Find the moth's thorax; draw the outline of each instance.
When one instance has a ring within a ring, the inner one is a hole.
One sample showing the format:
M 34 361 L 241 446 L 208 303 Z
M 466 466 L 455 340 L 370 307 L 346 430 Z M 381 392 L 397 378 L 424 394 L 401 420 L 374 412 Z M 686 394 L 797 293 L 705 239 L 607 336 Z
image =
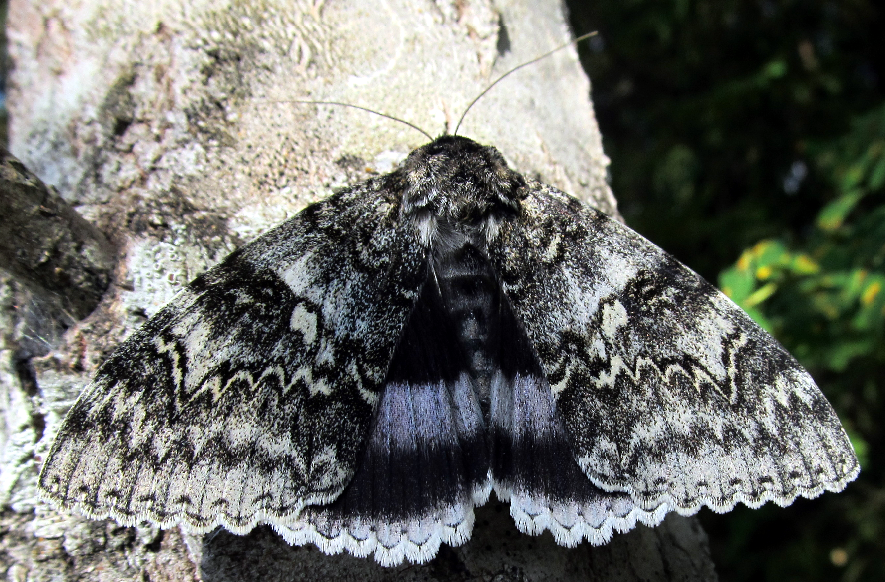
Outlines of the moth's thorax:
M 484 146 L 463 137 L 443 136 L 412 152 L 396 175 L 402 186 L 402 211 L 404 220 L 412 222 L 424 244 L 430 247 L 434 273 L 447 314 L 466 364 L 475 381 L 480 401 L 487 403 L 491 378 L 497 365 L 499 326 L 495 316 L 498 312 L 500 299 L 498 286 L 486 252 L 501 223 L 518 215 L 525 184 L 523 177 L 509 168 L 496 148 Z
M 429 245 L 439 224 L 445 223 L 457 229 L 478 229 L 485 232 L 501 221 L 518 213 L 522 188 L 526 185 L 523 177 L 509 168 L 501 155 L 495 148 L 481 145 L 464 137 L 443 136 L 411 153 L 400 170 L 394 174 L 402 184 L 402 212 L 404 220 L 412 221 L 421 234 L 422 241 Z

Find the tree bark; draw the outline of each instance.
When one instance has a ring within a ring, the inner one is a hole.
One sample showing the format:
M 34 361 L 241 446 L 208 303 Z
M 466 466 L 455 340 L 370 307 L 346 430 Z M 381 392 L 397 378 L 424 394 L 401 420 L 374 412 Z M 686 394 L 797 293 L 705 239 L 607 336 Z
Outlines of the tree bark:
M 293 98 L 347 102 L 407 119 L 434 135 L 453 128 L 467 104 L 499 74 L 569 39 L 561 4 L 551 0 L 389 1 L 171 0 L 167 2 L 12 0 L 9 15 L 10 53 L 14 63 L 10 86 L 10 150 L 111 241 L 119 258 L 112 282 L 97 309 L 65 331 L 53 322 L 53 313 L 30 308 L 40 301 L 12 275 L 1 280 L 0 388 L 2 464 L 0 468 L 0 560 L 10 580 L 249 580 L 327 579 L 332 580 L 715 580 L 705 536 L 695 520 L 672 515 L 658 528 L 639 527 L 601 547 L 560 548 L 548 533 L 535 538 L 518 533 L 505 506 L 493 502 L 479 510 L 472 540 L 460 548 L 445 547 L 429 565 L 382 568 L 369 559 L 324 555 L 314 547 L 290 547 L 266 527 L 240 537 L 222 531 L 202 538 L 171 530 L 130 528 L 60 514 L 36 499 L 34 484 L 40 463 L 65 413 L 103 359 L 125 337 L 175 295 L 183 285 L 238 246 L 335 189 L 387 170 L 427 138 L 404 125 L 354 109 L 293 103 Z M 605 178 L 607 163 L 589 99 L 589 86 L 572 46 L 512 75 L 472 108 L 458 133 L 498 147 L 514 169 L 563 189 L 613 214 L 617 211 Z M 37 349 L 22 350 L 38 328 L 51 330 Z

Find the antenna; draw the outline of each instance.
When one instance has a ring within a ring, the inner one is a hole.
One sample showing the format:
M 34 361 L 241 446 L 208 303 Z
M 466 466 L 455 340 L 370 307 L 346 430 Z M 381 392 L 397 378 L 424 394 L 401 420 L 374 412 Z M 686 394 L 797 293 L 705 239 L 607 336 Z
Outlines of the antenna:
M 511 74 L 522 68 L 530 65 L 566 47 L 573 45 L 598 34 L 597 30 L 576 38 L 553 49 L 533 59 L 518 65 L 503 74 L 483 90 L 466 108 L 460 118 L 452 135 L 457 136 L 458 131 L 467 114 L 476 103 L 498 83 Z M 351 108 L 374 114 L 403 124 L 416 130 L 433 142 L 434 138 L 424 130 L 415 124 L 388 114 L 353 104 L 343 102 L 312 100 L 294 99 L 290 100 L 268 100 L 263 103 L 296 103 L 320 105 L 331 105 Z
M 330 101 L 308 100 L 292 99 L 294 100 L 272 100 L 264 101 L 264 103 L 296 103 L 322 105 L 331 105 L 347 107 L 371 113 L 406 125 L 416 130 L 425 136 L 432 142 L 434 138 L 420 127 L 410 122 L 385 113 L 380 112 L 364 107 L 347 103 Z
M 487 93 L 496 85 L 506 77 L 518 70 L 545 58 L 550 55 L 564 48 L 582 41 L 598 34 L 598 31 L 593 31 L 561 45 L 531 60 L 516 66 L 503 74 L 482 91 L 467 107 L 464 111 L 455 128 L 453 135 L 457 136 L 458 130 L 470 109 Z

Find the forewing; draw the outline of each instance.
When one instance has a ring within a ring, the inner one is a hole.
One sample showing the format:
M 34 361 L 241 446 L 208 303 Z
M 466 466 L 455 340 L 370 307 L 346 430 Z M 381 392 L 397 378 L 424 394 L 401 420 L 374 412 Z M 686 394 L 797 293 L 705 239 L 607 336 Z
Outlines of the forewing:
M 426 275 L 425 252 L 411 231 L 398 223 L 398 202 L 376 182 L 371 182 L 317 204 L 236 252 L 198 278 L 115 351 L 67 415 L 38 479 L 43 495 L 65 509 L 77 509 L 93 517 L 110 516 L 127 525 L 147 520 L 165 526 L 180 523 L 197 533 L 222 525 L 234 532 L 245 532 L 259 522 L 286 524 L 308 503 L 327 503 L 338 496 L 355 471 L 356 460 L 368 431 L 393 352 Z
M 824 490 L 840 490 L 858 474 L 859 466 L 850 443 L 836 415 L 807 372 L 777 342 L 713 286 L 633 231 L 555 189 L 532 183 L 517 221 L 502 224 L 489 253 L 503 290 L 537 354 L 583 470 L 593 483 L 607 490 L 629 492 L 643 509 L 651 511 L 664 503 L 682 513 L 692 513 L 704 504 L 721 512 L 741 501 L 754 507 L 768 500 L 787 505 L 798 495 L 814 497 Z

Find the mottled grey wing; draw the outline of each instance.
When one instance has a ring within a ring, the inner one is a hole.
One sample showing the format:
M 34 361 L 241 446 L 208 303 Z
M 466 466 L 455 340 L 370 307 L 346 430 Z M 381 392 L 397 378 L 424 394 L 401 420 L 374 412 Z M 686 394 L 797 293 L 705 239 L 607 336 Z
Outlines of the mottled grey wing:
M 626 227 L 557 190 L 533 183 L 518 221 L 504 225 L 489 252 L 503 290 L 537 354 L 585 475 L 601 489 L 628 492 L 642 509 L 652 511 L 663 503 L 687 515 L 703 505 L 725 512 L 741 501 L 754 508 L 769 499 L 784 506 L 800 495 L 813 498 L 824 490 L 841 490 L 859 471 L 858 461 L 838 418 L 807 372 L 779 344 L 724 295 L 672 257 Z
M 38 479 L 43 495 L 65 509 L 77 509 L 92 517 L 110 516 L 127 525 L 150 521 L 166 527 L 178 523 L 197 533 L 220 525 L 240 534 L 262 522 L 285 526 L 307 505 L 335 500 L 354 473 L 362 443 L 367 437 L 392 355 L 427 274 L 425 253 L 412 232 L 398 223 L 399 203 L 374 181 L 315 205 L 235 253 L 197 279 L 114 352 L 67 415 Z

